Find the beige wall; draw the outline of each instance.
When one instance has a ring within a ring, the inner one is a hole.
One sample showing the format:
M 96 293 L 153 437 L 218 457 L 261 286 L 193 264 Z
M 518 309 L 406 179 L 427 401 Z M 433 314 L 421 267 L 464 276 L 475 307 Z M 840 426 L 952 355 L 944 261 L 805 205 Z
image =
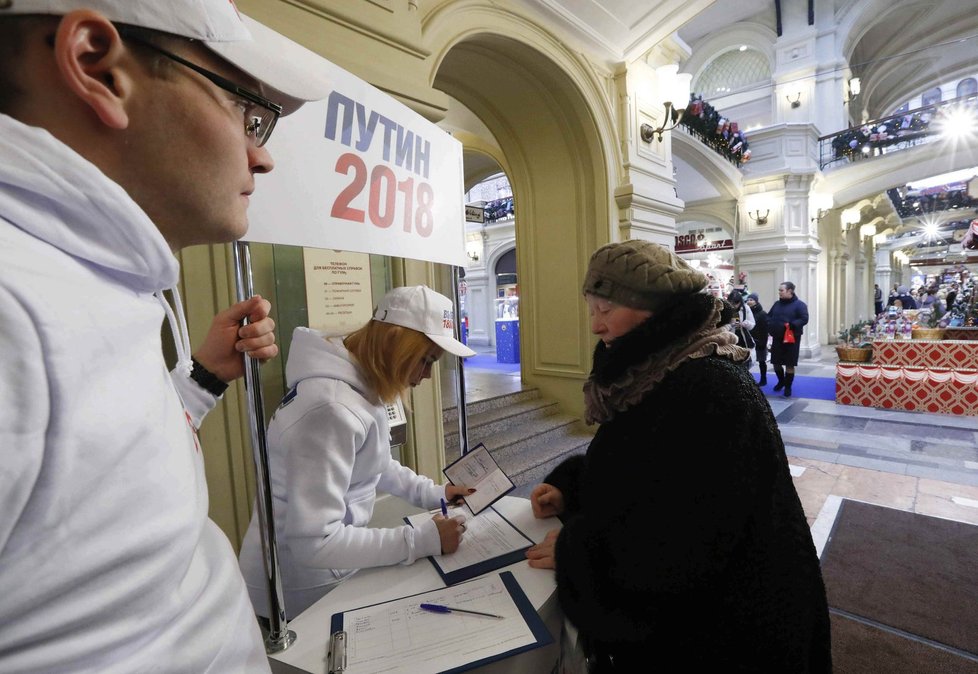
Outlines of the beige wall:
M 597 63 L 522 12 L 523 3 L 482 0 L 448 2 L 285 0 L 238 0 L 239 8 L 390 94 L 435 122 L 443 120 L 467 150 L 494 158 L 509 177 L 517 202 L 517 254 L 521 296 L 522 367 L 525 384 L 538 387 L 570 413 L 582 413 L 581 387 L 589 368 L 593 343 L 579 290 L 590 253 L 604 242 L 632 236 L 669 236 L 674 235 L 674 215 L 682 205 L 673 198 L 671 163 L 661 147 L 641 146 L 632 129 L 640 114 L 637 99 L 628 89 L 643 82 L 644 65 L 631 74 L 625 65 L 613 68 Z M 212 516 L 236 544 L 248 523 L 253 492 L 248 423 L 240 382 L 226 394 L 224 403 L 205 421 L 203 428 Z M 197 344 L 215 312 L 235 299 L 228 247 L 209 247 L 184 253 L 184 286 L 192 334 Z M 415 391 L 408 446 L 401 455 L 407 464 L 438 480 L 443 462 L 443 436 L 438 376 Z M 279 344 L 286 343 L 297 320 L 291 290 L 278 291 L 282 275 L 294 273 L 294 261 L 268 246 L 253 246 L 256 290 L 272 299 L 280 327 Z M 448 294 L 446 267 L 391 259 L 392 284 L 426 283 Z M 266 419 L 283 393 L 284 357 L 262 367 Z

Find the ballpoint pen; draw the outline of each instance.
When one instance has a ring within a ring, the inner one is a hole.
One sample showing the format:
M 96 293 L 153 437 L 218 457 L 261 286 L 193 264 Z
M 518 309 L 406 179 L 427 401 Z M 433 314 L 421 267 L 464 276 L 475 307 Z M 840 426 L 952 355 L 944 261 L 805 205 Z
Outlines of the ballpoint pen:
M 448 512 L 447 505 L 445 499 L 441 499 L 441 511 L 443 515 L 443 516 L 448 517 Z
M 423 610 L 438 613 L 462 613 L 497 619 L 503 619 L 504 617 L 499 615 L 477 611 L 450 607 L 434 604 L 422 603 L 419 607 Z

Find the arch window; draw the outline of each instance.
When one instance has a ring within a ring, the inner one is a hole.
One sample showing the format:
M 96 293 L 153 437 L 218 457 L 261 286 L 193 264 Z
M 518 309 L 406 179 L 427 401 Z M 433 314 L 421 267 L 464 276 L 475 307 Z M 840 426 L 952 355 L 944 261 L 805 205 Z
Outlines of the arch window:
M 766 55 L 757 50 L 749 48 L 743 51 L 734 50 L 723 53 L 706 66 L 696 78 L 693 90 L 708 99 L 725 95 L 731 92 L 745 89 L 753 85 L 770 82 L 771 76 L 770 64 Z
M 942 100 L 941 88 L 935 87 L 922 93 L 922 107 L 924 107 L 940 103 Z
M 972 76 L 961 80 L 958 84 L 956 90 L 956 96 L 958 97 L 975 96 L 978 92 L 978 80 Z

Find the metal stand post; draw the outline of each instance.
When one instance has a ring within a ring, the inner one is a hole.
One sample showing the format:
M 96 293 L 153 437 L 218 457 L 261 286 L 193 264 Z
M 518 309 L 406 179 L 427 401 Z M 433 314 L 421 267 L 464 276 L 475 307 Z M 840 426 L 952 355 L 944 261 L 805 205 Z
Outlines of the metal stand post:
M 469 450 L 467 427 L 464 364 L 464 358 L 457 357 L 458 365 L 456 383 L 456 398 L 458 405 L 458 415 L 460 454 L 465 455 Z M 453 265 L 452 269 L 453 291 L 453 299 L 456 312 L 455 329 L 455 338 L 461 341 L 461 326 L 459 281 L 460 283 L 459 267 Z
M 251 437 L 256 475 L 256 501 L 268 588 L 270 631 L 265 641 L 266 652 L 273 653 L 285 650 L 296 640 L 296 634 L 288 629 L 286 618 L 272 508 L 271 486 L 268 471 L 268 462 L 259 363 L 245 354 L 245 382 L 250 403 L 248 407 Z M 238 241 L 233 246 L 237 300 L 243 301 L 254 295 L 249 243 Z

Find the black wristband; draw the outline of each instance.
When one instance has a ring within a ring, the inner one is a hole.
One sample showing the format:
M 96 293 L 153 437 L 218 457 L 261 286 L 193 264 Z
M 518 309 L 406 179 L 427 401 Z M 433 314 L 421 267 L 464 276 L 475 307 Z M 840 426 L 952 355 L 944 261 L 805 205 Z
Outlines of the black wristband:
M 192 358 L 192 368 L 190 376 L 193 380 L 203 388 L 215 396 L 219 397 L 228 389 L 228 383 L 224 382 L 198 362 L 196 358 Z

